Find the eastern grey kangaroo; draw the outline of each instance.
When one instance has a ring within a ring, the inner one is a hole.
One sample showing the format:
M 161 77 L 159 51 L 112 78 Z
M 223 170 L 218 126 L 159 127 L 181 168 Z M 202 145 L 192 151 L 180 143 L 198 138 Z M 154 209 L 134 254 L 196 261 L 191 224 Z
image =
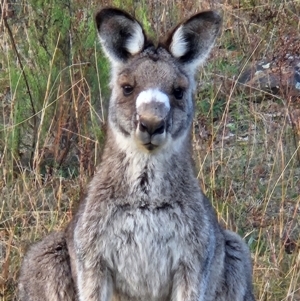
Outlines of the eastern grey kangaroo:
M 207 57 L 220 30 L 221 17 L 211 10 L 199 13 L 179 25 L 155 46 L 147 37 L 139 22 L 125 12 L 117 9 L 108 8 L 96 13 L 96 24 L 102 47 L 111 63 L 111 86 L 112 92 L 109 106 L 107 138 L 100 166 L 88 188 L 87 196 L 82 203 L 78 212 L 65 231 L 51 234 L 31 248 L 25 257 L 21 268 L 19 284 L 20 299 L 25 301 L 75 301 L 253 301 L 251 257 L 247 246 L 238 235 L 222 228 L 219 224 L 211 204 L 203 194 L 194 173 L 191 150 L 191 130 L 194 112 L 193 92 L 195 87 L 195 72 Z

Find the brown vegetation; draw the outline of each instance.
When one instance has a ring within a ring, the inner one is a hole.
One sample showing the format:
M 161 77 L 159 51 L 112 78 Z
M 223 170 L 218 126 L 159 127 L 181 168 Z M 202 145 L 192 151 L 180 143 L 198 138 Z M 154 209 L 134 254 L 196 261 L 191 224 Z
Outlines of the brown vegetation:
M 257 300 L 300 300 L 300 134 L 299 127 L 300 93 L 296 75 L 299 61 L 300 1 L 237 1 L 200 1 L 196 0 L 176 1 L 129 1 L 59 1 L 50 2 L 34 0 L 15 1 L 1 0 L 0 5 L 0 259 L 0 300 L 17 300 L 15 291 L 20 261 L 29 245 L 51 231 L 62 229 L 70 220 L 98 162 L 105 133 L 106 104 L 109 90 L 107 86 L 108 66 L 95 40 L 93 13 L 100 7 L 111 5 L 122 7 L 134 14 L 152 36 L 165 32 L 180 20 L 202 9 L 215 8 L 223 14 L 223 30 L 211 58 L 200 75 L 196 98 L 197 114 L 193 133 L 195 157 L 200 182 L 204 191 L 211 199 L 224 226 L 238 232 L 246 241 L 251 249 L 254 266 L 254 285 Z M 262 73 L 256 73 L 258 64 L 263 64 Z

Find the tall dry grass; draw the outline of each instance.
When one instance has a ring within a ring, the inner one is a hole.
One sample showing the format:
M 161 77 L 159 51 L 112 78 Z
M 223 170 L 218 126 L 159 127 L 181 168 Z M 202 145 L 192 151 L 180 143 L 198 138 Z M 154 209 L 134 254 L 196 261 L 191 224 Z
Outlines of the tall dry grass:
M 196 98 L 197 113 L 193 132 L 195 160 L 200 184 L 215 206 L 220 221 L 225 227 L 237 231 L 247 242 L 251 250 L 254 267 L 254 283 L 257 300 L 300 300 L 300 255 L 299 251 L 300 201 L 300 113 L 299 92 L 287 85 L 292 64 L 290 57 L 299 58 L 300 1 L 248 1 L 244 0 L 220 1 L 150 1 L 64 1 L 44 1 L 34 0 L 12 1 L 2 0 L 0 20 L 0 187 L 0 300 L 16 300 L 16 285 L 20 263 L 28 246 L 51 231 L 63 229 L 72 217 L 99 160 L 105 136 L 105 122 L 109 92 L 108 83 L 109 67 L 96 41 L 93 19 L 95 10 L 108 4 L 126 9 L 139 18 L 149 34 L 154 38 L 165 33 L 179 21 L 202 9 L 215 8 L 223 14 L 223 30 L 211 58 L 200 74 Z M 268 89 L 254 80 L 244 80 L 245 74 L 260 61 L 277 62 L 272 70 L 278 79 L 278 89 Z

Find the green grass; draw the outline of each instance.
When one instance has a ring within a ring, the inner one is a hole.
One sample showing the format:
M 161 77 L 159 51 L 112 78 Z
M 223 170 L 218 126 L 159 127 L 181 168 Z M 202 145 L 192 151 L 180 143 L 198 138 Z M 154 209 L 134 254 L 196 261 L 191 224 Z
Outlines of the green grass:
M 237 82 L 237 78 L 254 63 L 260 60 L 276 58 L 279 65 L 285 64 L 286 53 L 300 53 L 298 44 L 286 38 L 299 35 L 300 1 L 294 1 L 203 1 L 193 0 L 181 2 L 169 0 L 161 1 L 89 1 L 49 1 L 25 0 L 8 7 L 1 3 L 0 30 L 0 266 L 0 300 L 16 300 L 16 285 L 21 260 L 30 244 L 52 231 L 63 229 L 71 219 L 74 213 L 99 160 L 105 136 L 105 123 L 109 93 L 109 66 L 98 44 L 93 19 L 95 11 L 105 5 L 115 5 L 127 10 L 138 18 L 152 38 L 165 33 L 180 20 L 202 9 L 215 8 L 223 14 L 223 30 L 210 59 L 199 75 L 199 85 L 195 96 L 197 113 L 195 117 L 193 134 L 194 156 L 197 167 L 199 182 L 217 210 L 219 221 L 227 228 L 238 232 L 248 244 L 253 258 L 255 295 L 258 300 L 300 300 L 300 213 L 300 118 L 291 123 L 291 115 L 300 108 L 300 100 L 288 90 L 280 89 L 277 94 Z

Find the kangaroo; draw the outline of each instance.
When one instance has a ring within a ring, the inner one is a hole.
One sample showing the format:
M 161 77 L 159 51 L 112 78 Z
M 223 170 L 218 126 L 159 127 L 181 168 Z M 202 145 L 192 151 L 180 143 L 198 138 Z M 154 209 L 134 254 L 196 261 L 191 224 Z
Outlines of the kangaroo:
M 221 227 L 212 206 L 201 190 L 193 169 L 191 130 L 194 112 L 193 94 L 195 86 L 195 73 L 208 56 L 221 27 L 221 17 L 214 11 L 201 12 L 180 24 L 155 46 L 146 36 L 141 24 L 129 14 L 118 9 L 106 8 L 97 13 L 95 19 L 101 45 L 111 64 L 111 96 L 109 106 L 107 135 L 101 163 L 88 188 L 87 195 L 74 218 L 65 231 L 51 234 L 33 246 L 25 256 L 20 272 L 19 287 L 20 299 L 28 301 L 46 300 L 53 301 L 233 301 L 253 301 L 252 272 L 250 253 L 247 246 L 238 235 Z

